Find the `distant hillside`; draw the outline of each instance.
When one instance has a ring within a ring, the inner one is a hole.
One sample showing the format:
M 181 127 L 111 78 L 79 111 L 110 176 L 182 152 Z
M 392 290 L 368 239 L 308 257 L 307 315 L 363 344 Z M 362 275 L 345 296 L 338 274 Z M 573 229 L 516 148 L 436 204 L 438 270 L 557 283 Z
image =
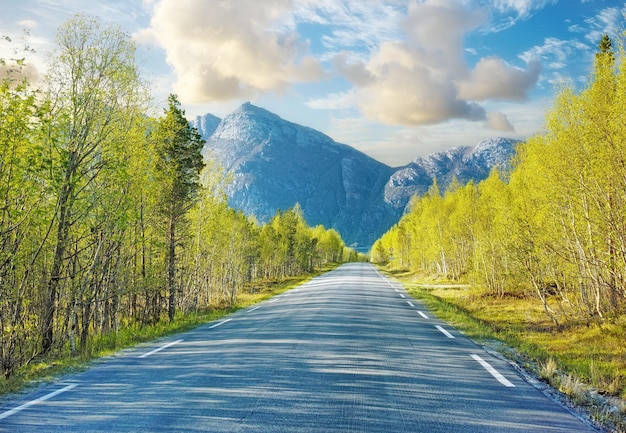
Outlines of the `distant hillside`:
M 440 190 L 445 191 L 454 177 L 463 185 L 472 180 L 478 181 L 486 179 L 494 166 L 506 170 L 520 140 L 503 138 L 485 139 L 474 147 L 461 146 L 423 157 L 418 157 L 411 163 L 395 171 L 385 186 L 385 198 L 393 207 L 404 208 L 413 195 L 423 195 L 433 185 L 433 179 L 437 179 Z
M 268 221 L 278 209 L 287 209 L 299 203 L 309 225 L 323 224 L 327 228 L 335 228 L 347 243 L 365 250 L 400 218 L 412 194 L 422 194 L 431 186 L 435 177 L 443 189 L 455 175 L 463 184 L 471 179 L 480 180 L 486 178 L 493 165 L 506 165 L 514 152 L 516 141 L 504 139 L 485 140 L 474 148 L 460 147 L 426 157 L 418 158 L 405 167 L 394 169 L 347 145 L 338 143 L 319 131 L 289 122 L 270 112 L 247 102 L 221 120 L 211 115 L 198 117 L 194 124 L 207 142 L 205 150 L 211 152 L 233 176 L 234 180 L 227 190 L 230 205 L 256 217 L 260 221 Z

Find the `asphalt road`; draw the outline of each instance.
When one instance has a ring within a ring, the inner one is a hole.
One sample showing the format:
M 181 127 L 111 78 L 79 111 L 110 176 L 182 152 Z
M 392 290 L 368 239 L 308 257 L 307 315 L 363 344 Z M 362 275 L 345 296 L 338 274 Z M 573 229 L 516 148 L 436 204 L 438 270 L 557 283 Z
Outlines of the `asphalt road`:
M 97 363 L 91 369 L 0 402 L 0 431 L 13 432 L 419 432 L 586 432 L 595 431 L 524 381 L 507 362 L 494 358 L 446 324 L 434 318 L 424 307 L 407 295 L 399 284 L 381 276 L 370 264 L 347 264 L 280 296 L 194 330 L 148 345 L 141 345 Z

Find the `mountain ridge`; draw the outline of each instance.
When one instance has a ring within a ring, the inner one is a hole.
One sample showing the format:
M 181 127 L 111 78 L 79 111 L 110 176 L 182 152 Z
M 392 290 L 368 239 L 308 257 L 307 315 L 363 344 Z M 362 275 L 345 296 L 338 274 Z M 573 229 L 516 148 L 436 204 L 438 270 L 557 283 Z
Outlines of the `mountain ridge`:
M 443 190 L 455 176 L 462 184 L 472 179 L 478 181 L 487 177 L 493 166 L 507 164 L 513 154 L 518 141 L 509 139 L 496 139 L 484 140 L 474 147 L 459 147 L 415 159 L 404 167 L 391 167 L 345 144 L 339 143 L 317 130 L 288 121 L 269 111 L 247 102 L 222 119 L 209 114 L 197 117 L 193 124 L 206 141 L 204 153 L 218 160 L 234 180 L 225 188 L 230 205 L 263 222 L 268 221 L 278 209 L 284 210 L 299 203 L 307 223 L 336 229 L 347 244 L 365 250 L 401 217 L 413 195 L 426 193 L 435 177 Z

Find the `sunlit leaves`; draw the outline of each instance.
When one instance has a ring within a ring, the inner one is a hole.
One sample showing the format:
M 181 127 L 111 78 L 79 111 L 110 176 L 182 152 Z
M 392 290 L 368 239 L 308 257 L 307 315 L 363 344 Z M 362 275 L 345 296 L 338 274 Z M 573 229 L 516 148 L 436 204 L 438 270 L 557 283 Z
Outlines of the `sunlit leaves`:
M 374 246 L 373 257 L 382 261 L 397 260 L 391 264 L 439 274 L 455 280 L 467 275 L 490 293 L 505 296 L 524 291 L 526 296 L 535 296 L 542 302 L 545 311 L 556 324 L 571 319 L 597 319 L 622 314 L 626 305 L 626 159 L 626 60 L 623 51 L 614 54 L 610 39 L 604 37 L 595 59 L 594 72 L 588 86 L 580 92 L 566 86 L 555 99 L 554 106 L 547 114 L 544 134 L 533 137 L 519 146 L 513 170 L 504 182 L 497 171 L 475 188 L 471 185 L 449 189 L 442 197 L 435 187 L 426 196 L 414 199 L 410 212 Z
M 270 223 L 262 225 L 227 206 L 223 168 L 201 154 L 203 143 L 196 130 L 191 128 L 175 96 L 171 96 L 162 118 L 150 119 L 145 85 L 135 63 L 134 41 L 115 25 L 103 25 L 95 19 L 77 16 L 61 27 L 44 89 L 34 90 L 20 68 L 28 69 L 28 62 L 0 61 L 0 89 L 0 372 L 7 377 L 42 352 L 83 354 L 91 352 L 94 339 L 104 334 L 116 334 L 124 325 L 138 328 L 186 313 L 234 304 L 240 292 L 259 279 L 284 277 L 311 271 L 326 262 L 352 258 L 336 230 L 308 227 L 298 206 L 278 213 Z

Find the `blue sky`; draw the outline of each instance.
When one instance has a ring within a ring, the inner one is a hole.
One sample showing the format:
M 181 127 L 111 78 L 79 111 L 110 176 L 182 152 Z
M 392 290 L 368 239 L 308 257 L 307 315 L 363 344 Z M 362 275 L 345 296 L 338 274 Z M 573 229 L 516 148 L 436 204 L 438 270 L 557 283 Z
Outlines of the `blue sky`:
M 0 34 L 20 43 L 25 28 L 29 32 L 28 43 L 38 51 L 28 59 L 41 77 L 46 72 L 46 53 L 53 48 L 56 28 L 75 13 L 97 15 L 102 21 L 121 25 L 140 45 L 138 60 L 146 80 L 151 83 L 156 106 L 165 107 L 168 92 L 177 92 L 190 118 L 207 112 L 223 117 L 246 100 L 270 110 L 288 120 L 313 127 L 390 165 L 401 166 L 418 156 L 460 145 L 473 145 L 485 138 L 500 136 L 524 139 L 541 131 L 545 112 L 551 105 L 555 92 L 566 83 L 582 89 L 587 80 L 600 37 L 605 32 L 617 40 L 623 32 L 625 1 L 607 0 L 186 0 L 1 0 Z M 7 43 L 0 45 L 0 56 L 11 58 Z

